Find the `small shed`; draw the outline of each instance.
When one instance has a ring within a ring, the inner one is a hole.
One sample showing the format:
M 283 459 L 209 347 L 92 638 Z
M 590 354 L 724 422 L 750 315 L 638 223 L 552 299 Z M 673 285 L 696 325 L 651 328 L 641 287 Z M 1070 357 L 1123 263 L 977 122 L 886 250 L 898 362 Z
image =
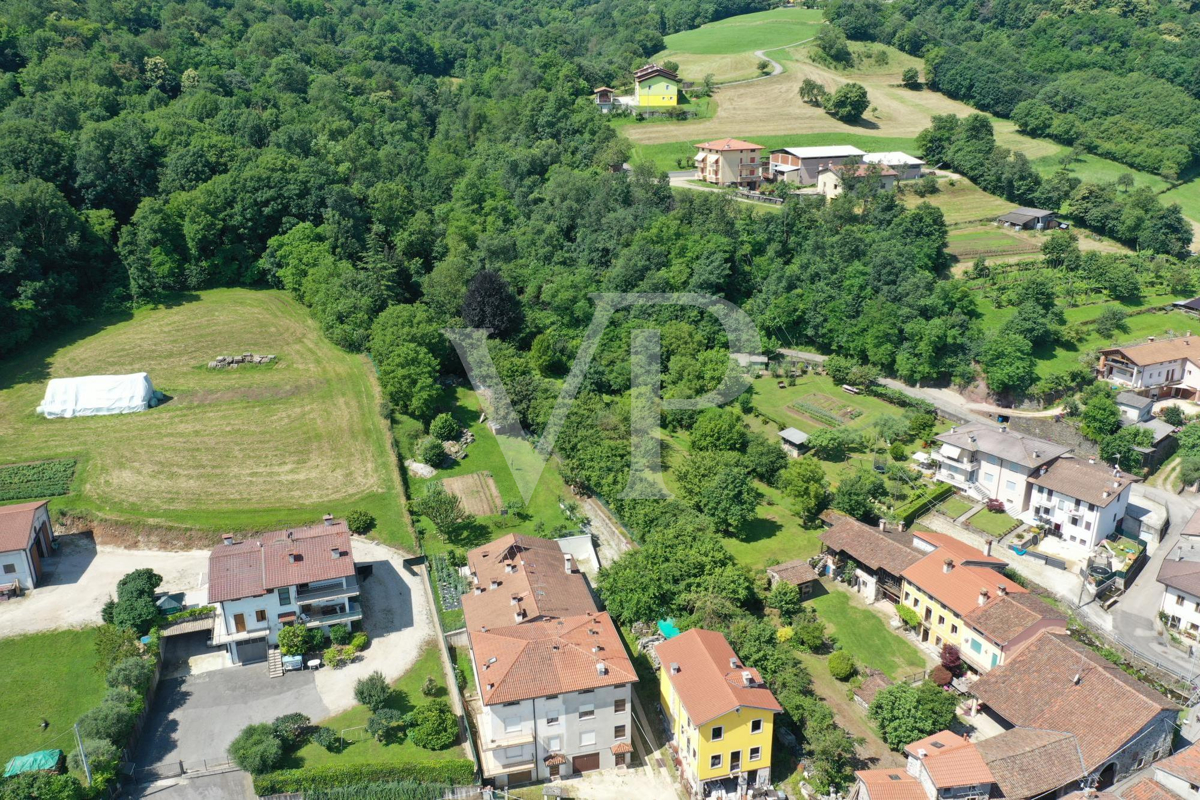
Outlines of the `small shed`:
M 7 778 L 24 773 L 44 771 L 55 772 L 64 772 L 64 752 L 59 749 L 52 749 L 33 752 L 22 756 L 15 756 L 7 762 L 3 777 Z
M 1200 315 L 1200 296 L 1189 300 L 1172 302 L 1172 305 L 1177 309 L 1193 315 Z
M 1116 395 L 1115 402 L 1119 409 L 1123 418 L 1131 422 L 1141 422 L 1148 421 L 1151 417 L 1154 400 L 1130 391 L 1122 391 Z
M 800 457 L 808 448 L 808 434 L 795 428 L 789 427 L 779 432 L 782 446 L 789 456 L 794 457 Z
M 781 581 L 797 586 L 800 590 L 802 597 L 806 598 L 810 596 L 818 579 L 818 575 L 812 566 L 805 560 L 797 559 L 767 568 L 766 572 L 771 586 Z
M 185 604 L 185 594 L 181 592 L 177 593 L 168 593 L 162 592 L 155 595 L 155 605 L 164 616 L 168 616 L 183 611 Z
M 999 217 L 997 221 L 1005 225 L 1022 229 L 1035 229 L 1040 230 L 1058 227 L 1054 212 L 1037 208 L 1019 207 L 1012 211 Z

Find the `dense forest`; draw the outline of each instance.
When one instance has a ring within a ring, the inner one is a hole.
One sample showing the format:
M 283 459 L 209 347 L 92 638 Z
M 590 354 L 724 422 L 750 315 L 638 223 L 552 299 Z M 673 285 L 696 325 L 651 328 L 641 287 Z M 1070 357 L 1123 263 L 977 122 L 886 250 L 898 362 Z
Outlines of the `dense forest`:
M 1130 0 L 1006 0 L 985 4 L 961 0 L 899 0 L 891 4 L 873 0 L 833 0 L 826 15 L 852 39 L 881 41 L 925 59 L 925 80 L 930 87 L 994 114 L 1014 119 L 1023 131 L 1059 141 L 1173 180 L 1194 164 L 1200 149 L 1200 12 L 1193 4 Z

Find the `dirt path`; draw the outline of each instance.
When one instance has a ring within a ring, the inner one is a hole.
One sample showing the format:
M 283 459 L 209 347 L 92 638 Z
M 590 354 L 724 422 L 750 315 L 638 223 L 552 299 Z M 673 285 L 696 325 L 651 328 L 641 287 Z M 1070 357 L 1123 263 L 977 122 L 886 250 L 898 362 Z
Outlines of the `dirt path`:
M 624 552 L 636 547 L 618 522 L 614 519 L 597 499 L 593 497 L 581 498 L 580 503 L 591 524 L 591 531 L 598 539 L 598 556 L 602 566 L 612 563 Z
M 767 75 L 758 76 L 758 77 L 723 83 L 718 85 L 724 87 L 754 82 L 777 76 L 784 71 L 782 64 L 767 55 L 767 53 L 802 45 L 814 40 L 815 36 L 790 44 L 779 47 L 753 51 L 755 56 L 760 59 L 770 62 L 772 66 L 772 72 Z
M 861 738 L 864 742 L 855 749 L 867 768 L 879 767 L 883 768 L 904 766 L 905 762 L 900 755 L 890 750 L 878 735 L 863 709 L 848 697 L 848 684 L 840 683 L 830 675 L 825 657 L 802 653 L 800 659 L 813 677 L 813 691 L 829 706 L 837 723 L 853 736 Z

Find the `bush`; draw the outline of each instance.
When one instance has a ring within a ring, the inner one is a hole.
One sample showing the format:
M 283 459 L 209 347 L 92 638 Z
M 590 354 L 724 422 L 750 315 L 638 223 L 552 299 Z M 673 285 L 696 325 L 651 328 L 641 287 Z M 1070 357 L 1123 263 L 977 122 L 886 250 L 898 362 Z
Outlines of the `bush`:
M 282 655 L 301 655 L 319 648 L 323 643 L 324 636 L 318 628 L 310 629 L 302 625 L 290 625 L 282 628 L 278 634 L 278 644 Z
M 292 713 L 275 718 L 272 724 L 272 730 L 274 735 L 284 747 L 291 749 L 301 746 L 308 738 L 311 725 L 310 717 L 301 713 Z
M 944 687 L 952 681 L 953 677 L 950 671 L 944 666 L 940 664 L 933 668 L 930 673 L 929 680 L 940 687 Z
M 847 681 L 856 673 L 856 667 L 853 659 L 851 655 L 843 650 L 836 650 L 829 656 L 828 665 L 831 675 L 836 679 L 840 681 Z
M 429 750 L 443 750 L 454 744 L 458 737 L 459 729 L 457 718 L 445 700 L 434 699 L 404 716 L 404 723 L 409 730 L 409 738 L 416 746 Z
M 441 442 L 432 437 L 426 437 L 417 443 L 416 452 L 416 459 L 427 465 L 435 468 L 440 466 L 446 458 L 445 451 Z
M 104 701 L 81 716 L 78 722 L 80 736 L 84 739 L 101 739 L 123 746 L 127 741 L 133 729 L 136 715 L 128 706 L 116 702 Z
M 68 775 L 61 775 L 45 772 L 27 772 L 0 781 L 0 800 L 30 800 L 35 797 L 41 800 L 83 800 L 94 796 L 92 791 L 85 789 L 75 777 Z
M 346 514 L 346 523 L 349 530 L 355 534 L 364 534 L 368 532 L 375 526 L 376 520 L 372 514 L 362 509 L 353 509 Z
M 369 636 L 364 632 L 358 632 L 353 635 L 349 644 L 349 648 L 356 653 L 366 649 L 369 643 Z
M 910 88 L 915 88 L 919 83 L 919 75 L 918 70 L 914 67 L 908 67 L 903 70 L 902 75 L 902 82 L 905 87 Z
M 87 756 L 89 766 L 93 773 L 115 773 L 119 761 L 120 751 L 112 742 L 101 739 L 85 739 L 82 743 L 83 749 Z M 83 765 L 78 749 L 71 749 L 67 760 L 69 768 L 74 772 L 81 774 L 84 772 Z
M 126 706 L 136 715 L 141 713 L 145 706 L 145 702 L 142 696 L 127 687 L 122 686 L 109 689 L 104 698 L 104 702 L 111 702 Z
M 1180 427 L 1184 425 L 1185 421 L 1185 415 L 1183 411 L 1179 406 L 1174 405 L 1170 405 L 1163 408 L 1162 417 L 1163 420 L 1174 427 Z
M 328 648 L 323 652 L 322 657 L 325 664 L 330 667 L 335 669 L 340 667 L 347 663 L 349 659 L 344 648 L 335 645 Z
M 260 723 L 246 726 L 229 746 L 228 753 L 239 768 L 256 776 L 276 770 L 283 758 L 283 745 L 275 735 L 272 724 Z
M 124 659 L 113 666 L 106 676 L 106 685 L 112 688 L 125 687 L 140 695 L 145 695 L 153 678 L 155 667 L 154 662 L 147 658 L 137 657 L 130 657 Z
M 367 733 L 381 743 L 403 742 L 404 732 L 400 726 L 404 723 L 404 716 L 396 710 L 387 708 L 380 708 L 369 717 L 366 727 Z
M 391 781 L 413 780 L 430 783 L 444 783 L 456 785 L 470 785 L 475 779 L 475 763 L 465 758 L 423 762 L 338 764 L 277 771 L 271 774 L 254 777 L 254 788 L 257 796 L 302 792 Z
M 117 584 L 117 594 L 118 602 L 140 598 L 145 598 L 153 600 L 155 591 L 164 579 L 150 568 L 140 568 L 125 575 Z
M 426 679 L 421 688 L 422 695 L 426 697 L 433 697 L 438 693 L 440 686 L 431 674 Z
M 140 636 L 147 634 L 152 627 L 159 621 L 160 613 L 152 598 L 139 596 L 128 599 L 119 599 L 111 609 L 112 625 L 132 631 Z
M 777 583 L 768 596 L 767 601 L 768 606 L 778 609 L 782 617 L 789 618 L 799 612 L 802 604 L 802 598 L 798 586 L 782 580 Z
M 311 734 L 311 741 L 327 751 L 332 752 L 337 748 L 339 740 L 337 733 L 333 729 L 326 727 L 319 727 Z
M 897 605 L 896 610 L 901 621 L 908 627 L 914 629 L 920 626 L 921 622 L 919 614 L 913 609 L 907 606 L 901 605 Z
M 889 449 L 889 454 L 893 461 L 898 462 L 903 462 L 907 461 L 907 453 L 904 444 L 900 442 L 895 442 Z
M 354 691 L 355 699 L 361 704 L 366 706 L 373 712 L 377 712 L 385 706 L 391 695 L 391 688 L 380 671 L 374 671 L 365 678 L 360 679 L 356 682 Z
M 457 440 L 462 429 L 459 425 L 449 413 L 441 413 L 432 420 L 429 426 L 429 435 L 440 442 L 453 440 Z
M 352 635 L 349 626 L 344 624 L 336 624 L 329 627 L 329 634 L 331 642 L 335 645 L 348 645 L 352 639 Z

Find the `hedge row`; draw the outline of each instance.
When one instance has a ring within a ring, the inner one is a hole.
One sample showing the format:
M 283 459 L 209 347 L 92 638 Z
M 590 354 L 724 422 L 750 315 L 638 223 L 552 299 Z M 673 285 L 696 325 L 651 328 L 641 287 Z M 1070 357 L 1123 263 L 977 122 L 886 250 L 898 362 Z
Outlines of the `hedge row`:
M 69 493 L 77 462 L 73 459 L 60 459 L 33 463 L 0 467 L 0 502 L 65 495 Z
M 933 404 L 927 401 L 913 397 L 902 391 L 879 384 L 870 384 L 863 389 L 866 393 L 898 406 L 937 416 L 937 409 Z
M 452 784 L 424 783 L 416 781 L 393 782 L 304 792 L 305 800 L 442 800 L 453 788 Z
M 440 761 L 388 764 L 376 763 L 314 766 L 273 772 L 253 778 L 257 796 L 304 792 L 362 786 L 366 784 L 413 781 L 425 783 L 443 783 L 455 785 L 469 785 L 475 783 L 475 765 L 473 761 L 462 759 Z
M 951 485 L 939 482 L 933 489 L 918 493 L 911 498 L 903 505 L 896 509 L 896 515 L 907 525 L 911 525 L 914 520 L 934 504 L 938 503 L 953 493 L 954 489 Z

